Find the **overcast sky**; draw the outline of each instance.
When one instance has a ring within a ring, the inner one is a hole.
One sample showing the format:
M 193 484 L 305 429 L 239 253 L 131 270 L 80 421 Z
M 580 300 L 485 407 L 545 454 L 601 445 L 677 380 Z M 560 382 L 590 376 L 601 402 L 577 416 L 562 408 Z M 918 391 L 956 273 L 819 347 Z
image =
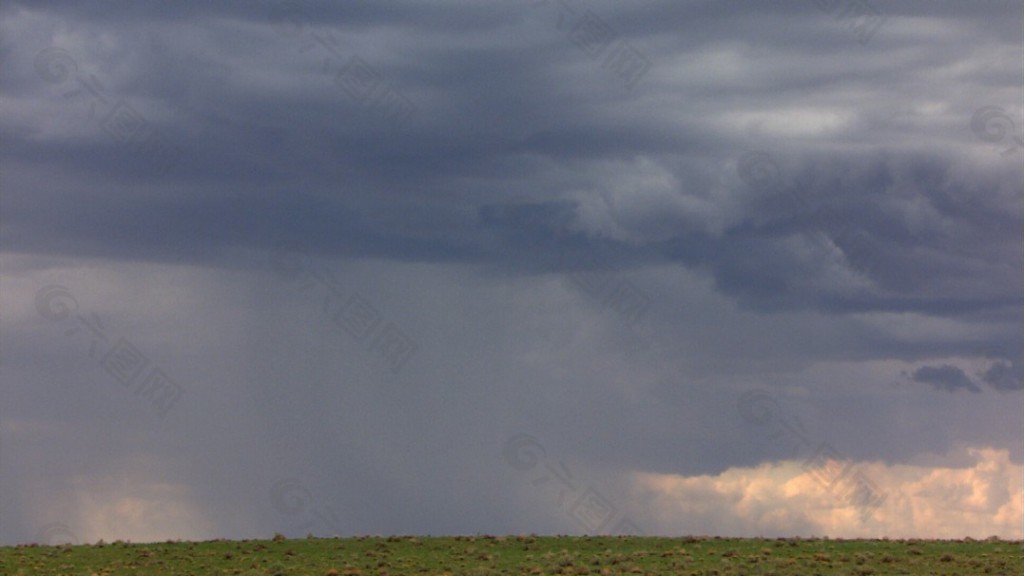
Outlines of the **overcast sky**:
M 514 2 L 77 2 L 3 2 L 0 19 L 0 543 L 231 538 L 340 534 L 593 533 L 964 537 L 1024 537 L 1024 298 L 1021 291 L 1024 112 L 1022 2 L 805 0 L 782 3 L 545 0 Z

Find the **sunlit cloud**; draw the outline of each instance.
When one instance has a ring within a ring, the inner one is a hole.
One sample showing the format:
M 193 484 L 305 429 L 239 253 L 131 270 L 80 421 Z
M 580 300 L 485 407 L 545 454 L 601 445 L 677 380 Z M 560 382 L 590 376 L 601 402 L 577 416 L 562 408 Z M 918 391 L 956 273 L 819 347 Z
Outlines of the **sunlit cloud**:
M 875 462 L 833 462 L 829 464 L 850 471 L 831 484 L 822 477 L 821 470 L 800 461 L 779 461 L 746 468 L 731 468 L 715 475 L 683 476 L 668 474 L 637 473 L 634 480 L 635 494 L 650 520 L 667 533 L 726 534 L 742 536 L 819 535 L 849 538 L 879 537 L 982 538 L 994 535 L 1014 540 L 1024 537 L 1024 466 L 1011 462 L 1008 451 L 991 448 L 966 448 L 960 454 L 948 456 L 947 460 L 968 459 L 967 465 L 929 466 Z M 858 499 L 849 497 L 855 473 L 871 483 L 879 498 L 877 506 L 864 506 Z

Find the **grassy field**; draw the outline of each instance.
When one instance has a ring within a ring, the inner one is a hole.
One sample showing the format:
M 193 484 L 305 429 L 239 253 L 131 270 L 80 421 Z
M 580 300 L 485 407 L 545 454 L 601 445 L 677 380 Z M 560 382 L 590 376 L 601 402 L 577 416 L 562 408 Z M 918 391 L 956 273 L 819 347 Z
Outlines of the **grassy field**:
M 77 576 L 164 575 L 241 575 L 245 576 L 326 575 L 555 575 L 779 575 L 989 575 L 1019 576 L 1024 573 L 1021 543 L 993 539 L 982 541 L 778 539 L 596 537 L 382 537 L 284 539 L 281 535 L 272 540 L 173 542 L 148 544 L 112 543 L 53 546 L 26 545 L 0 548 L 0 575 L 73 575 Z

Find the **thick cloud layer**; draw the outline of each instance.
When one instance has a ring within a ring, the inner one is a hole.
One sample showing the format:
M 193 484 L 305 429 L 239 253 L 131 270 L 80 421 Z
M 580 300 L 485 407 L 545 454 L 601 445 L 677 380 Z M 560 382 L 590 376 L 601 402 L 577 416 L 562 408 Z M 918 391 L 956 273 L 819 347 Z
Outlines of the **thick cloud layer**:
M 963 531 L 1019 537 L 1024 326 L 1021 307 L 1024 78 L 1020 63 L 1024 9 L 1019 2 L 789 2 L 771 7 L 734 2 L 649 2 L 638 5 L 574 0 L 517 4 L 269 2 L 173 3 L 7 2 L 0 9 L 0 541 L 201 538 L 317 533 L 596 532 L 954 536 L 942 514 L 973 513 Z M 838 462 L 856 462 L 891 505 L 869 518 L 822 492 L 792 498 L 789 490 Z M 981 503 L 942 497 L 957 482 L 980 486 L 982 468 L 989 486 L 1010 487 Z M 713 507 L 693 518 L 694 505 L 722 500 L 757 504 Z

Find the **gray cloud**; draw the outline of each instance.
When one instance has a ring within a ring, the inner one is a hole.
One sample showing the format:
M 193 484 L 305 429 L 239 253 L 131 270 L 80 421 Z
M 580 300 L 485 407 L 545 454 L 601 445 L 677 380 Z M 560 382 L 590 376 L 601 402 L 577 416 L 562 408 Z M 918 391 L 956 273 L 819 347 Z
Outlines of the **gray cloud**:
M 1020 362 L 996 362 L 983 374 L 983 380 L 994 389 L 1003 392 L 1024 390 L 1024 374 Z
M 977 393 L 982 391 L 960 368 L 950 365 L 941 366 L 925 366 L 918 369 L 911 375 L 912 380 L 928 384 L 939 390 L 950 392 L 954 392 L 962 389 Z

